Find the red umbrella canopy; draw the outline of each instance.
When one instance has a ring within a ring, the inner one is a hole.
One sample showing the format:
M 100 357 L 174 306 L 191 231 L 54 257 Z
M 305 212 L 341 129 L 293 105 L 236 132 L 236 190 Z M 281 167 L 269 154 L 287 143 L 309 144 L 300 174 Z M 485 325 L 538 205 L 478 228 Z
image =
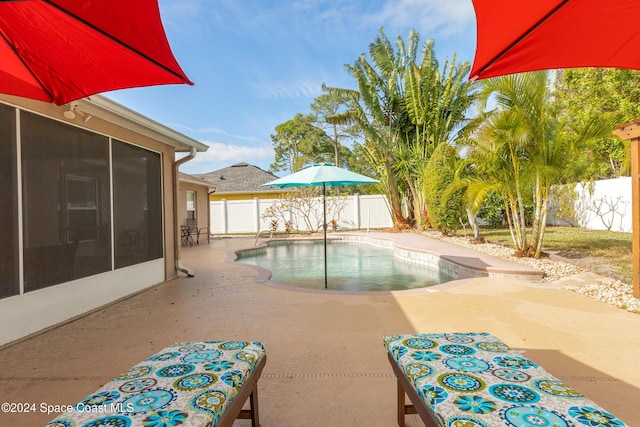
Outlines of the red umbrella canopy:
M 515 2 L 511 0 L 472 0 L 476 14 L 477 30 L 477 47 L 473 66 L 470 75 L 470 80 L 481 79 L 508 74 L 546 69 L 583 67 L 608 67 L 640 69 L 640 32 L 637 27 L 640 20 L 640 2 L 635 0 L 524 0 Z
M 191 83 L 182 70 L 171 52 L 161 20 L 157 0 L 23 0 L 19 1 L 0 1 L 0 92 L 50 102 L 61 105 L 73 100 L 101 92 L 119 89 L 164 84 Z

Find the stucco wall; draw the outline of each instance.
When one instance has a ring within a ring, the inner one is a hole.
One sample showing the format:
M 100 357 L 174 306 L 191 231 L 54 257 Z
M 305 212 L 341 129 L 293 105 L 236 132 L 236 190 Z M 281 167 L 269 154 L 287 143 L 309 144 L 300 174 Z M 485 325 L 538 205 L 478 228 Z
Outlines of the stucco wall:
M 175 156 L 175 149 L 171 146 L 93 116 L 86 123 L 84 118 L 78 115 L 72 121 L 63 117 L 65 107 L 58 107 L 51 104 L 15 97 L 0 95 L 0 99 L 11 105 L 98 133 L 141 147 L 160 153 L 162 165 L 163 219 L 163 258 L 125 268 L 107 272 L 16 296 L 0 299 L 0 324 L 14 326 L 10 328 L 0 328 L 0 345 L 59 323 L 166 280 L 176 277 L 174 243 L 173 186 L 172 167 Z M 203 197 L 206 212 L 207 196 Z
M 196 208 L 197 224 L 199 228 L 205 228 L 209 229 L 209 213 L 208 190 L 208 186 L 199 185 L 188 182 L 180 181 L 178 186 L 179 190 L 178 203 L 178 224 L 182 225 L 186 224 L 187 212 L 187 206 L 186 195 L 187 191 L 192 191 L 196 192 Z

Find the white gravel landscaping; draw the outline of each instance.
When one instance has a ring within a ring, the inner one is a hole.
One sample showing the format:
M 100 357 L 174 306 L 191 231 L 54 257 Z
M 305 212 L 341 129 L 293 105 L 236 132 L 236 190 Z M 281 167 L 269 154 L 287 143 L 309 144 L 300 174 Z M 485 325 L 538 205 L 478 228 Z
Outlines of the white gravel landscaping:
M 437 231 L 427 231 L 422 233 L 431 238 L 439 239 L 447 242 L 522 264 L 545 271 L 545 275 L 541 282 L 551 284 L 561 279 L 586 272 L 583 268 L 563 261 L 546 258 L 537 259 L 517 257 L 513 256 L 513 248 L 491 243 L 477 244 L 472 242 L 469 237 L 449 236 L 443 236 Z M 562 286 L 561 289 L 568 289 L 575 292 L 635 313 L 640 314 L 640 299 L 633 297 L 631 285 L 621 281 L 601 276 L 597 282 L 589 285 L 569 286 Z

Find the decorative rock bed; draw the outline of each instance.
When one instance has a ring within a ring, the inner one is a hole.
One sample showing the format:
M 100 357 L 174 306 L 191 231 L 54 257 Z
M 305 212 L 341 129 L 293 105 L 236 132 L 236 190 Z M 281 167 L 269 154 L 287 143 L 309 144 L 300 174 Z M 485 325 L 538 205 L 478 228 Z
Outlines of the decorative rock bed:
M 480 244 L 474 244 L 468 238 L 443 236 L 438 232 L 423 232 L 425 236 L 461 246 L 502 258 L 544 271 L 545 275 L 541 282 L 546 283 L 556 282 L 564 278 L 584 273 L 588 271 L 580 267 L 563 261 L 546 258 L 530 258 L 514 257 L 512 248 L 490 243 Z M 632 292 L 632 287 L 628 284 L 612 278 L 603 277 L 595 283 L 587 285 L 573 286 L 562 286 L 562 288 L 581 294 L 635 313 L 640 313 L 640 299 L 634 298 Z

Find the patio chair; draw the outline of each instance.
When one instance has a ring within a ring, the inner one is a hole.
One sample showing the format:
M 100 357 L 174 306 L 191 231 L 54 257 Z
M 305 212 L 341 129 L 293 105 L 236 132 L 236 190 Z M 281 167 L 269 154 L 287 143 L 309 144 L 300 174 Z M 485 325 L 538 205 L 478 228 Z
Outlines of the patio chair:
M 186 225 L 182 225 L 180 226 L 181 238 L 181 242 L 182 246 L 192 246 L 196 243 L 193 239 L 194 230 Z
M 186 222 L 186 226 L 190 229 L 192 234 L 195 234 L 196 238 L 196 244 L 199 244 L 199 238 L 201 234 L 202 234 L 206 235 L 207 239 L 207 243 L 209 243 L 209 231 L 207 227 L 198 227 L 197 220 L 198 219 L 187 219 Z

